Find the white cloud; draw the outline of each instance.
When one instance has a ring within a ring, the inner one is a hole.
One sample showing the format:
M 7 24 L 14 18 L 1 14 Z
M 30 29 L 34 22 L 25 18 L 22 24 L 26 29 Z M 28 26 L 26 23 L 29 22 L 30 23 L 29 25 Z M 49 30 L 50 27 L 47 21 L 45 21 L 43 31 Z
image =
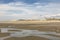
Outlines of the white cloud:
M 3 20 L 12 20 L 24 18 L 27 19 L 43 19 L 45 17 L 50 17 L 52 15 L 53 16 L 54 15 L 58 15 L 56 16 L 60 15 L 60 3 L 50 3 L 46 5 L 42 6 L 40 3 L 36 3 L 29 5 L 25 3 L 20 2 L 16 2 L 14 3 L 4 4 L 0 4 L 0 18 L 1 20 L 5 19 Z M 8 18 L 7 19 L 7 17 L 8 17 Z M 2 18 L 3 19 L 1 19 L 1 18 Z

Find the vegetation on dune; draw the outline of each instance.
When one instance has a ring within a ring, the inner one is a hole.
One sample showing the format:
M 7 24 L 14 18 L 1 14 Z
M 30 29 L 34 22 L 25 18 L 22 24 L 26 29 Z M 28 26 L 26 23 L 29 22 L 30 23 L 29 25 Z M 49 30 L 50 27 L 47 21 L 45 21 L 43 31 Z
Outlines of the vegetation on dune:
M 56 18 L 52 17 L 53 18 L 44 18 L 47 20 L 60 20 L 60 18 Z

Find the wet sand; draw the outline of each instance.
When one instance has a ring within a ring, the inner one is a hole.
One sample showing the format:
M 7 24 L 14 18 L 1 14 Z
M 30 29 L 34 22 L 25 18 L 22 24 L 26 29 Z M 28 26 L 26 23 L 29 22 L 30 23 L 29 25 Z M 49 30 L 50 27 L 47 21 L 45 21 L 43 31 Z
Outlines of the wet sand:
M 30 37 L 23 37 L 17 38 L 18 37 L 13 38 L 15 37 L 12 38 L 8 38 L 4 40 L 48 40 L 48 39 L 40 37 L 28 36 Z

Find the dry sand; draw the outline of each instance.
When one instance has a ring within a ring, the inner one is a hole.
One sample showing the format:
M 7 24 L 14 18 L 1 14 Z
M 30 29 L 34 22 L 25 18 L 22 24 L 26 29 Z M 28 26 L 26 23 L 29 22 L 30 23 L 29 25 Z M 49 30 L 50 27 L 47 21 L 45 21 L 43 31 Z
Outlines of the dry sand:
M 17 21 L 13 22 L 4 22 L 2 23 L 1 21 L 0 26 L 0 28 L 5 28 L 9 26 L 11 26 L 15 28 L 24 29 L 39 30 L 42 31 L 49 31 L 60 32 L 60 21 Z M 34 37 L 30 36 L 32 37 L 28 37 L 16 38 L 10 38 L 4 40 L 47 40 L 49 39 L 38 37 Z M 0 34 L 0 36 L 2 35 L 4 34 Z M 6 33 L 5 36 L 7 36 Z
M 4 27 L 2 28 L 6 27 L 11 26 L 15 28 L 24 29 L 30 29 L 34 30 L 35 28 L 35 30 L 46 31 L 51 31 L 60 32 L 60 21 L 18 21 L 20 22 L 16 21 L 15 22 L 7 23 L 8 22 L 2 23 L 0 23 L 0 28 Z

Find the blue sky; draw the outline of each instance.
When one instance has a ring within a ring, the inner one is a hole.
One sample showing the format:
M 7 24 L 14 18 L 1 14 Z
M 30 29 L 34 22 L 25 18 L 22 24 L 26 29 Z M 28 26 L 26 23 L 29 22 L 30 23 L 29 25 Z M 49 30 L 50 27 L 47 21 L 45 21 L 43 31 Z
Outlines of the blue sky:
M 0 3 L 5 3 L 16 2 L 23 2 L 28 4 L 37 3 L 35 2 L 44 3 L 59 3 L 60 1 L 60 0 L 0 0 Z
M 0 21 L 11 20 L 25 19 L 44 19 L 44 17 L 58 16 L 60 16 L 60 0 L 0 0 Z
M 52 2 L 56 2 L 56 3 L 60 2 L 60 0 L 0 0 L 1 3 L 5 3 L 16 2 L 20 2 L 29 3 L 29 4 L 37 2 L 44 3 Z

